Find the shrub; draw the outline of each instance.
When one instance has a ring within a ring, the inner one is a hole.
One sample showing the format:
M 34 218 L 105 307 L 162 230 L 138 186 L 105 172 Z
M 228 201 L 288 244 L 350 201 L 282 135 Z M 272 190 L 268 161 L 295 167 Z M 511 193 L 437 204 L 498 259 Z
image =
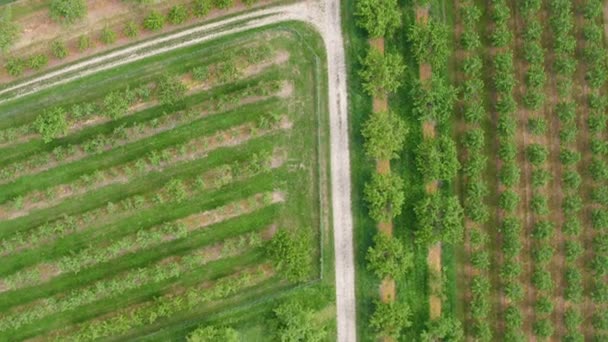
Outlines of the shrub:
M 563 178 L 562 180 L 564 184 L 568 189 L 575 190 L 579 188 L 582 181 L 581 177 L 579 173 L 573 170 L 567 170 L 569 171 L 565 171 L 562 177 Z
M 200 66 L 193 69 L 192 70 L 192 76 L 194 80 L 199 81 L 206 81 L 209 75 L 209 71 L 207 67 L 205 66 Z
M 133 21 L 129 21 L 125 26 L 123 30 L 124 35 L 129 38 L 134 38 L 138 36 L 139 34 L 139 28 L 137 24 Z
M 212 5 L 211 0 L 195 0 L 193 3 L 193 12 L 195 16 L 199 17 L 203 17 L 207 15 L 210 11 L 212 7 Z
M 508 212 L 512 212 L 516 209 L 518 204 L 519 204 L 520 199 L 518 194 L 512 190 L 505 190 L 500 194 L 499 205 L 500 208 Z
M 161 79 L 158 84 L 158 93 L 159 99 L 162 104 L 172 106 L 177 104 L 183 100 L 186 94 L 187 88 L 181 81 L 177 76 L 163 75 Z
M 87 35 L 83 35 L 79 37 L 78 44 L 78 48 L 80 52 L 83 52 L 91 47 L 91 40 L 89 36 Z
M 385 303 L 376 300 L 375 309 L 370 319 L 370 327 L 376 331 L 379 336 L 391 338 L 395 340 L 399 338 L 403 329 L 409 327 L 412 323 L 410 320 L 412 315 L 408 305 L 403 303 L 392 301 Z
M 404 202 L 403 181 L 399 176 L 392 174 L 380 174 L 374 173 L 370 182 L 365 184 L 364 193 L 365 199 L 369 206 L 370 217 L 378 222 L 382 222 L 389 221 L 400 214 Z
M 63 59 L 67 57 L 69 52 L 68 51 L 66 46 L 64 42 L 55 40 L 51 44 L 51 51 L 53 55 L 54 56 L 59 59 Z
M 464 214 L 458 200 L 455 196 L 443 196 L 439 194 L 427 195 L 421 200 L 417 204 L 414 210 L 419 223 L 419 229 L 416 233 L 416 243 L 425 245 L 440 241 L 449 244 L 455 244 L 461 242 L 463 238 L 463 224 Z
M 304 231 L 300 231 L 295 234 L 289 234 L 286 230 L 280 229 L 267 244 L 266 251 L 270 258 L 281 275 L 290 281 L 300 282 L 304 281 L 308 277 L 312 270 L 312 261 L 308 252 L 310 247 L 311 239 L 310 235 Z
M 233 6 L 234 2 L 234 0 L 213 0 L 214 2 L 214 6 L 218 8 L 219 9 L 226 9 Z
M 327 334 L 326 330 L 317 321 L 312 310 L 304 308 L 300 303 L 293 301 L 289 301 L 278 306 L 274 311 L 278 324 L 276 341 L 323 341 Z
M 528 159 L 533 165 L 538 166 L 545 162 L 549 154 L 547 148 L 539 144 L 529 144 L 526 149 L 526 154 Z
M 377 48 L 370 48 L 365 58 L 361 59 L 362 69 L 358 72 L 363 81 L 363 86 L 366 92 L 372 96 L 376 96 L 394 92 L 401 86 L 401 82 L 404 76 L 405 66 L 402 58 L 399 54 L 393 53 L 382 54 Z
M 533 196 L 530 202 L 530 205 L 533 213 L 537 215 L 547 215 L 549 212 L 548 202 L 546 197 L 543 195 L 533 195 Z
M 554 233 L 555 228 L 553 223 L 546 221 L 537 221 L 535 225 L 534 224 L 533 235 L 536 239 L 547 239 L 551 237 Z
M 47 143 L 51 142 L 52 140 L 61 136 L 68 130 L 68 124 L 66 114 L 62 107 L 56 107 L 52 109 L 44 111 L 42 114 L 38 115 L 33 124 L 36 130 L 42 137 L 44 142 Z
M 14 77 L 18 77 L 22 74 L 24 70 L 26 65 L 26 61 L 22 58 L 18 57 L 9 57 L 5 65 L 5 68 L 10 76 Z
M 534 323 L 533 328 L 535 335 L 536 335 L 542 338 L 547 338 L 553 335 L 554 331 L 553 325 L 550 319 L 540 319 Z
M 107 27 L 105 27 L 101 32 L 100 39 L 103 43 L 107 45 L 112 44 L 116 41 L 117 37 L 116 32 L 111 29 Z
M 164 27 L 165 23 L 165 17 L 158 11 L 152 11 L 144 20 L 144 28 L 151 31 L 156 31 L 160 30 Z
M 581 159 L 581 155 L 580 152 L 566 148 L 562 148 L 560 152 L 560 159 L 563 164 L 567 166 L 575 164 Z
M 368 263 L 368 269 L 374 273 L 377 277 L 381 279 L 388 276 L 397 280 L 402 278 L 405 274 L 413 265 L 413 254 L 405 248 L 405 245 L 397 239 L 380 232 L 374 238 L 374 246 L 369 248 L 367 252 L 366 259 Z
M 19 34 L 19 27 L 11 19 L 10 7 L 6 7 L 3 13 L 0 12 L 0 51 L 5 51 L 15 43 L 18 38 Z
M 406 136 L 408 131 L 404 121 L 390 110 L 372 113 L 362 126 L 361 133 L 365 140 L 364 145 L 366 154 L 371 157 L 380 160 L 387 160 L 399 157 L 399 153 L 403 148 Z
M 424 342 L 439 341 L 460 341 L 464 340 L 464 332 L 461 323 L 456 319 L 445 316 L 428 322 L 426 330 L 422 332 L 420 341 Z
M 360 0 L 356 2 L 355 16 L 357 16 L 356 25 L 366 30 L 371 37 L 380 37 L 392 35 L 401 25 L 401 11 L 396 0 Z
M 87 11 L 87 5 L 85 0 L 51 0 L 50 7 L 50 15 L 53 20 L 57 22 L 68 24 L 72 24 L 86 15 Z
M 187 20 L 188 16 L 188 12 L 186 8 L 182 5 L 174 5 L 170 10 L 168 14 L 168 19 L 170 23 L 176 25 L 184 23 Z
M 535 287 L 540 291 L 549 291 L 553 289 L 554 284 L 550 272 L 545 270 L 536 269 L 533 273 L 532 278 L 532 282 Z
M 114 91 L 107 94 L 104 98 L 103 102 L 103 106 L 104 114 L 112 119 L 116 119 L 126 114 L 127 110 L 129 109 L 130 103 L 129 98 L 126 96 L 124 91 Z
M 428 23 L 416 23 L 411 26 L 408 33 L 408 37 L 412 44 L 413 53 L 417 60 L 420 64 L 427 63 L 437 67 L 445 63 L 450 52 L 450 48 L 448 42 L 449 31 L 446 25 L 437 21 L 429 19 Z
M 536 314 L 545 315 L 552 313 L 554 308 L 552 300 L 550 298 L 541 295 L 537 300 L 535 304 L 535 306 Z
M 546 133 L 547 129 L 547 124 L 546 120 L 542 117 L 533 117 L 535 118 L 530 118 L 528 122 L 528 128 L 532 134 L 537 135 L 542 135 Z
M 48 56 L 44 54 L 35 54 L 28 59 L 28 66 L 33 70 L 39 70 L 45 67 L 48 63 Z
M 226 327 L 222 327 L 209 326 L 205 327 L 200 327 L 195 330 L 188 335 L 186 339 L 187 342 L 212 342 L 217 341 L 232 342 L 236 342 L 240 341 L 239 335 L 237 331 L 232 328 Z
M 552 174 L 548 171 L 544 169 L 534 169 L 532 172 L 532 183 L 534 187 L 542 187 L 548 184 L 552 179 Z
M 565 251 L 564 255 L 566 256 L 566 260 L 573 262 L 580 257 L 583 252 L 583 247 L 580 242 L 576 241 L 566 241 L 565 246 Z

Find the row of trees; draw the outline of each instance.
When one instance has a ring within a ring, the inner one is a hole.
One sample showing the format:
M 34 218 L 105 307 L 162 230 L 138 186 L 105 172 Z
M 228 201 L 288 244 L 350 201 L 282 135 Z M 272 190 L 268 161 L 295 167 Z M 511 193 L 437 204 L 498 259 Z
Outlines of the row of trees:
M 457 96 L 456 90 L 442 74 L 452 50 L 450 29 L 434 16 L 430 14 L 429 1 L 416 1 L 417 9 L 424 16 L 417 17 L 408 30 L 408 39 L 411 44 L 411 50 L 419 66 L 421 80 L 413 85 L 411 94 L 414 114 L 422 124 L 422 140 L 416 150 L 416 158 L 417 168 L 424 178 L 425 191 L 421 200 L 417 202 L 414 209 L 418 225 L 415 235 L 415 242 L 423 247 L 442 248 L 442 244 L 456 245 L 462 242 L 464 233 L 464 213 L 458 198 L 442 189 L 452 184 L 460 167 L 455 143 L 452 139 L 449 129 Z M 456 341 L 463 339 L 463 331 L 459 321 L 439 307 L 439 315 L 435 316 L 433 310 L 427 328 L 420 336 L 421 341 L 449 340 Z M 444 282 L 443 269 L 432 266 L 428 271 L 428 283 L 431 300 L 443 300 Z
M 484 227 L 489 217 L 489 212 L 485 197 L 489 194 L 487 182 L 484 177 L 487 161 L 485 154 L 486 144 L 485 132 L 483 126 L 487 119 L 484 100 L 485 94 L 485 85 L 483 79 L 483 62 L 479 52 L 481 42 L 477 28 L 481 15 L 481 10 L 471 1 L 466 1 L 460 4 L 459 13 L 463 26 L 463 30 L 460 36 L 460 46 L 466 52 L 462 62 L 462 71 L 464 79 L 460 90 L 463 116 L 467 126 L 462 144 L 466 150 L 463 156 L 463 171 L 465 178 L 464 211 L 467 218 L 473 222 L 467 227 L 469 234 L 469 241 L 471 249 L 470 262 L 473 268 L 477 270 L 470 280 L 471 297 L 469 305 L 469 314 L 473 322 L 472 335 L 479 341 L 491 341 L 493 335 L 491 325 L 488 318 L 490 310 L 490 293 L 491 287 L 488 275 L 490 264 L 490 257 L 488 253 L 488 242 L 489 238 Z
M 399 158 L 405 142 L 408 131 L 404 120 L 391 110 L 372 111 L 361 127 L 361 134 L 364 139 L 365 154 L 376 163 L 390 163 L 390 160 Z M 372 45 L 360 61 L 362 66 L 359 75 L 363 82 L 363 88 L 368 95 L 386 101 L 387 95 L 394 92 L 400 87 L 405 76 L 405 65 L 400 54 L 391 52 L 381 51 Z M 405 191 L 403 179 L 388 168 L 380 170 L 374 168 L 371 178 L 364 186 L 364 197 L 368 205 L 370 217 L 379 224 L 389 223 L 401 213 L 405 198 Z M 391 231 L 380 231 L 374 236 L 373 245 L 368 248 L 366 259 L 368 269 L 381 280 L 401 281 L 413 265 L 413 257 L 403 241 L 393 236 Z M 397 0 L 357 0 L 356 11 L 357 25 L 366 30 L 370 37 L 380 39 L 391 35 L 402 25 L 401 12 Z M 380 337 L 397 339 L 401 334 L 402 330 L 410 326 L 411 313 L 407 304 L 394 298 L 389 298 L 385 301 L 375 301 L 373 313 L 370 318 L 369 325 Z
M 608 225 L 608 207 L 603 198 L 603 189 L 608 182 L 607 161 L 607 155 L 600 140 L 605 136 L 607 119 L 606 114 L 607 102 L 604 91 L 608 68 L 607 50 L 604 43 L 605 39 L 603 27 L 603 2 L 599 0 L 587 0 L 583 7 L 584 24 L 582 29 L 585 43 L 583 54 L 583 59 L 586 63 L 586 77 L 587 83 L 591 90 L 588 97 L 590 139 L 592 143 L 591 150 L 593 155 L 589 170 L 595 188 L 592 195 L 592 200 L 599 206 L 591 210 L 591 220 L 596 236 L 592 244 L 594 255 L 590 265 L 590 271 L 593 275 L 594 283 L 594 289 L 591 297 L 596 306 L 592 322 L 597 339 L 605 339 L 608 334 L 608 312 L 599 308 L 608 302 L 608 289 L 607 282 L 608 268 L 606 264 L 608 260 L 608 250 L 606 243 L 608 236 L 606 232 Z
M 157 322 L 161 320 L 169 318 L 177 313 L 191 310 L 205 303 L 222 300 L 246 288 L 253 286 L 270 276 L 261 270 L 246 270 L 239 274 L 221 278 L 215 281 L 211 287 L 196 286 L 188 288 L 184 293 L 168 294 L 148 300 L 140 305 L 123 309 L 115 312 L 110 316 L 100 319 L 91 320 L 81 323 L 75 331 L 64 332 L 58 331 L 58 338 L 82 341 L 91 340 L 120 335 L 132 329 Z
M 522 314 L 518 304 L 523 298 L 523 288 L 519 278 L 521 271 L 520 254 L 522 247 L 522 243 L 520 239 L 521 227 L 520 219 L 515 215 L 515 208 L 520 200 L 513 188 L 519 183 L 521 171 L 516 159 L 518 153 L 515 138 L 517 127 L 516 119 L 514 114 L 517 109 L 517 104 L 513 95 L 513 90 L 516 84 L 513 60 L 513 52 L 511 47 L 512 35 L 510 26 L 511 16 L 509 5 L 505 0 L 497 0 L 492 2 L 490 14 L 494 24 L 494 29 L 492 33 L 492 45 L 498 49 L 494 57 L 493 65 L 494 71 L 493 80 L 497 97 L 495 109 L 498 114 L 499 157 L 501 162 L 499 173 L 499 181 L 504 187 L 499 199 L 499 204 L 502 218 L 500 226 L 502 241 L 501 247 L 503 255 L 503 263 L 499 272 L 502 283 L 502 289 L 508 304 L 505 309 L 505 340 L 521 341 L 525 339 L 522 333 Z
M 166 14 L 153 10 L 146 16 L 141 24 L 131 20 L 125 24 L 120 32 L 109 26 L 104 27 L 95 38 L 104 45 L 110 45 L 116 42 L 120 34 L 132 40 L 138 36 L 142 28 L 149 31 L 158 31 L 163 29 L 167 24 L 178 25 L 185 23 L 191 16 L 204 17 L 214 8 L 225 9 L 233 6 L 234 0 L 195 0 L 190 8 L 180 4 L 171 7 Z M 32 71 L 38 71 L 46 67 L 51 56 L 58 60 L 62 60 L 68 56 L 70 52 L 65 42 L 59 41 L 53 41 L 49 46 L 50 53 L 37 53 L 28 57 L 13 56 L 8 58 L 5 64 L 5 68 L 10 76 L 19 77 L 28 69 Z M 66 25 L 72 24 L 83 18 L 87 12 L 86 0 L 53 0 L 50 5 L 50 15 L 52 19 Z M 5 51 L 15 42 L 18 36 L 19 30 L 16 24 L 11 22 L 10 7 L 0 14 L 0 50 Z M 76 45 L 78 52 L 83 52 L 93 47 L 93 41 L 89 35 L 84 35 L 78 38 Z M 259 0 L 246 0 L 246 5 L 252 5 Z
M 59 294 L 49 298 L 28 310 L 18 311 L 8 313 L 0 319 L 0 331 L 6 331 L 16 329 L 51 315 L 76 309 L 99 300 L 108 300 L 117 295 L 143 286 L 147 286 L 171 279 L 176 279 L 185 274 L 199 269 L 211 261 L 204 256 L 205 248 L 213 248 L 213 246 L 198 249 L 183 255 L 179 258 L 169 262 L 161 261 L 135 269 L 130 270 L 108 278 L 101 279 L 85 287 L 73 289 L 68 292 Z M 230 254 L 243 253 L 259 246 L 261 239 L 258 231 L 235 238 L 225 240 L 224 246 L 231 241 L 245 241 L 239 244 L 241 248 Z M 138 234 L 138 239 L 144 239 Z
M 545 169 L 550 152 L 544 145 L 532 143 L 526 146 L 525 154 L 528 162 L 532 165 L 532 173 L 538 177 L 532 182 L 533 194 L 527 205 L 533 216 L 535 223 L 532 236 L 534 240 L 533 261 L 534 268 L 531 280 L 536 290 L 533 329 L 534 334 L 541 339 L 549 338 L 554 332 L 551 316 L 553 309 L 553 281 L 551 272 L 547 270 L 549 264 L 552 260 L 554 252 L 551 242 L 555 231 L 554 225 L 545 219 L 550 212 L 545 188 L 552 175 Z M 527 63 L 528 68 L 525 75 L 526 90 L 523 99 L 523 103 L 529 110 L 536 111 L 543 107 L 545 96 L 545 88 L 546 76 L 544 68 L 545 60 L 545 52 L 541 43 L 544 28 L 539 18 L 542 2 L 538 0 L 530 0 L 519 3 L 520 12 L 524 20 L 523 33 L 523 41 L 524 59 Z M 543 116 L 529 118 L 529 128 L 532 134 L 541 136 L 546 133 L 546 125 Z
M 577 63 L 575 56 L 576 39 L 574 35 L 574 15 L 571 1 L 559 0 L 550 3 L 550 23 L 553 36 L 553 42 L 552 47 L 554 56 L 553 69 L 556 76 L 557 88 L 560 100 L 556 107 L 557 116 L 561 125 L 560 141 L 564 149 L 561 158 L 563 170 L 562 188 L 565 194 L 563 203 L 565 220 L 562 227 L 562 231 L 568 239 L 564 244 L 566 268 L 563 278 L 566 285 L 564 292 L 565 299 L 573 303 L 581 303 L 583 294 L 582 274 L 577 266 L 584 247 L 580 244 L 581 223 L 576 211 L 580 210 L 580 196 L 578 196 L 581 177 L 577 170 L 577 164 L 580 158 L 573 158 L 567 157 L 575 154 L 570 151 L 576 147 L 576 138 L 578 130 L 575 114 L 576 110 L 576 102 L 573 97 L 572 88 L 572 82 Z M 564 313 L 564 319 L 566 330 L 565 339 L 573 341 L 583 341 L 584 337 L 580 328 L 582 321 L 580 310 L 577 305 L 571 305 Z M 543 250 L 538 250 L 539 258 L 542 258 Z M 574 209 L 570 203 L 577 202 Z M 545 247 L 548 251 L 551 247 Z
M 443 78 L 434 74 L 431 78 L 417 83 L 412 87 L 413 111 L 420 121 L 432 128 L 433 133 L 425 133 L 424 139 L 417 148 L 416 155 L 417 167 L 427 184 L 434 183 L 440 184 L 453 182 L 460 167 L 457 155 L 456 144 L 448 134 L 435 135 L 435 130 L 440 132 L 446 129 L 448 123 L 452 116 L 457 93 L 455 88 Z M 461 242 L 463 237 L 463 210 L 457 198 L 442 192 L 424 194 L 425 198 L 418 202 L 415 209 L 417 219 L 420 224 L 416 233 L 416 242 L 422 245 L 427 245 L 439 242 L 454 244 Z M 428 64 L 436 68 L 441 68 L 445 63 L 450 52 L 447 30 L 444 24 L 429 18 L 427 23 L 419 22 L 413 24 L 409 31 L 409 38 L 412 43 L 414 54 L 419 64 Z

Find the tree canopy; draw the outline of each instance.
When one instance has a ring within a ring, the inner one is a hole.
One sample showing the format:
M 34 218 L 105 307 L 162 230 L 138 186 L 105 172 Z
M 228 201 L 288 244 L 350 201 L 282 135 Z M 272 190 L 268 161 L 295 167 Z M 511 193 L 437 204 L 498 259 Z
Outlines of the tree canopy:
M 363 125 L 361 132 L 365 140 L 365 150 L 367 155 L 378 160 L 385 160 L 398 158 L 398 154 L 403 148 L 405 140 L 408 130 L 403 120 L 391 111 L 373 112 Z
M 86 15 L 87 11 L 87 5 L 85 0 L 52 0 L 50 4 L 50 15 L 53 20 L 65 24 L 72 24 Z
M 375 220 L 379 222 L 389 221 L 401 213 L 403 203 L 405 198 L 403 189 L 404 185 L 403 180 L 397 175 L 389 173 L 383 174 L 374 173 L 370 182 L 365 184 L 364 195 L 369 207 L 370 216 Z
M 400 240 L 389 236 L 381 232 L 374 237 L 374 246 L 368 248 L 366 259 L 368 262 L 368 267 L 378 278 L 382 278 L 389 276 L 395 279 L 399 279 L 404 276 L 406 271 L 413 266 L 413 255 Z
M 286 342 L 312 342 L 323 341 L 327 333 L 325 329 L 314 321 L 313 311 L 305 308 L 297 302 L 292 301 L 282 304 L 273 311 L 278 322 L 277 336 L 279 341 Z
M 189 342 L 213 342 L 217 341 L 228 342 L 236 342 L 240 341 L 238 332 L 232 328 L 228 327 L 222 327 L 208 326 L 206 327 L 201 327 L 195 330 L 187 336 L 186 340 Z
M 5 51 L 14 44 L 17 39 L 19 35 L 19 28 L 16 23 L 12 21 L 10 6 L 4 6 L 7 8 L 0 12 L 0 51 Z
M 42 135 L 43 140 L 46 144 L 52 141 L 52 140 L 65 134 L 68 128 L 68 124 L 65 111 L 60 107 L 56 107 L 45 111 L 38 116 L 34 122 L 34 126 L 37 132 Z
M 433 320 L 427 323 L 427 328 L 421 335 L 421 341 L 426 342 L 437 342 L 441 341 L 448 342 L 455 342 L 464 340 L 464 332 L 461 323 L 456 319 L 443 316 L 439 319 Z
M 458 201 L 458 198 L 454 196 L 444 196 L 438 193 L 425 196 L 414 208 L 419 224 L 419 229 L 416 233 L 417 243 L 424 244 L 431 244 L 435 242 L 440 241 L 453 244 L 462 241 L 463 237 L 463 223 L 464 215 L 463 210 Z
M 308 253 L 310 245 L 310 235 L 303 232 L 291 235 L 285 230 L 279 230 L 269 242 L 266 247 L 266 252 L 273 261 L 280 274 L 289 280 L 299 282 L 306 280 L 312 270 L 312 261 Z
M 370 36 L 377 37 L 389 36 L 397 29 L 401 26 L 401 12 L 397 0 L 357 0 L 356 5 L 355 15 L 357 18 L 357 25 L 367 31 Z
M 401 56 L 396 53 L 386 53 L 384 54 L 377 49 L 372 47 L 368 51 L 367 55 L 361 60 L 362 68 L 359 72 L 359 74 L 363 80 L 363 86 L 365 91 L 371 96 L 384 96 L 388 93 L 395 92 L 401 85 L 405 70 L 405 65 Z
M 414 55 L 420 64 L 427 63 L 431 64 L 433 66 L 439 66 L 446 62 L 450 52 L 450 47 L 448 41 L 449 31 L 446 25 L 437 21 L 429 19 L 427 23 L 417 22 L 412 25 L 409 30 L 409 39 L 412 43 L 412 47 Z
M 408 305 L 401 302 L 395 302 L 393 301 L 385 303 L 377 301 L 375 305 L 375 310 L 370 319 L 370 326 L 377 332 L 379 336 L 386 337 L 390 337 L 397 340 L 401 334 L 402 330 L 411 326 L 412 322 L 410 321 L 412 313 Z

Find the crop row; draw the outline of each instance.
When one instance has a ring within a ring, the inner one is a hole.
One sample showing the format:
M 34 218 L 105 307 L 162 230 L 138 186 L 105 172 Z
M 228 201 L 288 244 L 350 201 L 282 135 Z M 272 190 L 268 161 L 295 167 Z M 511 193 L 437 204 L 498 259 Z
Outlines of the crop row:
M 130 202 L 139 206 L 138 211 L 140 212 L 146 207 L 152 209 L 160 205 L 174 203 L 178 204 L 199 195 L 207 193 L 211 190 L 217 191 L 227 184 L 245 180 L 251 178 L 257 174 L 270 172 L 270 154 L 260 158 L 257 153 L 249 160 L 225 165 L 186 177 L 176 178 L 169 178 L 160 189 L 151 192 L 145 197 L 139 195 L 142 202 L 134 198 Z M 100 262 L 100 258 L 97 254 L 102 253 L 108 257 L 112 255 L 111 248 L 98 249 L 92 246 L 88 248 L 94 254 L 86 253 L 87 249 L 79 252 L 72 249 L 72 253 L 67 260 L 60 264 L 69 265 L 77 265 L 82 266 L 85 262 L 74 262 L 79 260 L 78 255 L 82 255 L 86 260 Z M 10 288 L 12 283 L 23 283 L 24 278 L 30 281 L 41 278 L 36 268 L 30 268 L 4 278 L 4 284 Z M 136 246 L 131 244 L 131 237 L 126 240 L 116 240 L 116 250 L 122 253 L 123 247 Z M 109 215 L 117 214 L 118 206 L 110 202 L 104 207 Z M 151 201 L 151 205 L 145 206 L 145 198 Z M 50 232 L 54 235 L 46 236 L 47 239 L 56 238 L 54 232 Z M 161 234 L 157 240 L 161 242 L 166 239 Z M 73 231 L 87 229 L 73 226 Z M 19 262 L 23 264 L 23 254 Z M 63 267 L 54 267 L 60 271 Z M 147 234 L 155 234 L 151 230 Z M 73 266 L 66 268 L 73 270 Z M 10 265 L 7 259 L 6 265 Z
M 606 109 L 607 103 L 603 88 L 606 82 L 607 74 L 606 56 L 608 52 L 605 46 L 603 15 L 603 2 L 596 0 L 587 0 L 583 7 L 583 13 L 584 21 L 582 29 L 584 39 L 583 60 L 587 63 L 586 80 L 590 89 L 587 99 L 589 110 L 590 147 L 592 155 L 589 171 L 594 184 L 591 196 L 594 203 L 591 209 L 590 218 L 593 229 L 593 257 L 590 263 L 590 270 L 593 276 L 594 282 L 591 296 L 595 309 L 592 320 L 592 325 L 595 331 L 595 338 L 599 340 L 605 339 L 608 334 L 608 311 L 604 309 L 608 300 L 608 235 L 605 231 L 608 227 L 608 145 L 605 140 L 606 136 Z
M 554 56 L 553 69 L 555 73 L 557 89 L 560 99 L 556 106 L 556 111 L 560 124 L 560 142 L 563 156 L 572 155 L 572 148 L 576 146 L 576 137 L 578 130 L 576 119 L 576 103 L 573 98 L 572 89 L 572 81 L 576 68 L 575 50 L 576 44 L 573 32 L 574 28 L 574 15 L 571 2 L 560 0 L 551 2 L 550 7 L 550 21 L 553 37 L 553 43 L 552 48 Z M 579 194 L 581 181 L 581 177 L 577 170 L 577 165 L 580 160 L 580 153 L 577 158 L 560 158 L 562 165 L 562 178 L 561 182 L 565 195 L 562 203 L 564 215 L 564 222 L 561 228 L 566 237 L 563 248 L 566 266 L 563 276 L 565 283 L 564 298 L 571 303 L 580 304 L 583 299 L 583 274 L 577 265 L 584 248 L 580 241 L 581 223 L 577 212 L 582 209 L 582 205 L 572 206 L 567 203 L 581 202 Z M 578 305 L 571 305 L 562 313 L 566 331 L 564 338 L 571 341 L 580 341 L 585 340 L 581 331 L 582 315 Z
M 492 45 L 498 49 L 493 58 L 495 98 L 495 109 L 498 114 L 498 134 L 500 166 L 499 173 L 500 188 L 499 206 L 501 210 L 499 218 L 501 220 L 500 229 L 502 240 L 502 262 L 500 273 L 503 293 L 506 298 L 507 302 L 503 317 L 506 341 L 518 341 L 524 339 L 522 332 L 523 318 L 519 304 L 523 298 L 524 291 L 520 279 L 522 268 L 520 257 L 522 246 L 521 236 L 522 232 L 521 222 L 515 211 L 519 201 L 519 195 L 513 189 L 520 181 L 521 172 L 516 159 L 518 153 L 515 138 L 517 127 L 517 122 L 514 114 L 518 107 L 513 95 L 516 82 L 511 43 L 513 39 L 511 28 L 511 11 L 507 2 L 503 0 L 496 0 L 492 2 L 490 15 L 494 24 L 494 28 L 491 34 Z
M 226 107 L 234 107 L 242 101 L 246 102 L 247 98 L 266 97 L 276 92 L 281 86 L 280 81 L 257 81 L 242 89 L 237 89 L 228 92 L 216 90 L 196 97 L 197 105 L 186 110 L 178 111 L 166 114 L 166 107 L 151 107 L 139 112 L 131 118 L 120 119 L 116 118 L 112 123 L 89 129 L 70 137 L 63 139 L 49 151 L 42 145 L 34 143 L 27 143 L 32 147 L 38 147 L 26 158 L 24 152 L 30 149 L 18 149 L 20 155 L 11 154 L 5 155 L 5 163 L 11 162 L 3 170 L 3 178 L 2 183 L 8 183 L 22 176 L 39 172 L 71 162 L 114 149 L 174 128 L 226 109 Z M 53 115 L 52 121 L 58 120 L 66 123 L 65 110 L 61 107 L 55 107 L 41 114 L 45 121 L 52 120 L 48 117 Z M 53 128 L 53 131 L 66 131 L 62 128 Z
M 106 300 L 130 290 L 166 281 L 170 279 L 175 280 L 183 274 L 197 270 L 211 262 L 245 253 L 250 250 L 262 246 L 262 237 L 259 232 L 252 232 L 240 236 L 227 239 L 214 245 L 201 247 L 178 257 L 169 257 L 150 265 L 127 271 L 112 277 L 103 279 L 92 284 L 44 299 L 41 303 L 37 303 L 11 309 L 12 313 L 6 313 L 0 320 L 0 331 L 12 330 L 49 316 L 76 309 L 80 307 L 102 299 Z M 219 248 L 222 250 L 218 255 L 213 251 Z
M 142 326 L 152 324 L 182 312 L 193 310 L 198 306 L 215 301 L 223 300 L 239 292 L 264 282 L 272 277 L 274 272 L 266 267 L 260 266 L 244 270 L 234 275 L 223 277 L 210 283 L 206 282 L 183 289 L 174 288 L 172 292 L 137 305 L 133 307 L 128 307 L 114 312 L 108 317 L 84 322 L 75 327 L 71 327 L 54 332 L 51 336 L 58 341 L 81 341 L 97 339 L 119 335 Z
M 111 215 L 115 219 L 123 218 L 131 212 L 150 208 L 167 202 L 172 197 L 161 188 L 148 187 L 148 192 L 127 197 L 115 202 L 109 202 L 104 206 L 90 210 L 77 216 L 66 215 L 53 222 L 47 222 L 40 226 L 26 231 L 19 231 L 1 240 L 2 255 L 8 255 L 48 243 L 77 231 L 85 230 L 94 220 L 97 224 L 100 218 L 106 215 Z M 201 174 L 194 179 L 188 186 L 188 192 L 194 193 L 195 191 L 210 190 L 221 187 L 233 179 L 237 171 L 240 178 L 247 178 L 258 172 L 267 172 L 270 165 L 268 162 L 269 154 L 262 151 L 252 154 L 248 160 L 242 161 L 234 161 L 232 165 L 227 164 L 213 169 L 205 168 L 200 170 Z M 159 166 L 167 167 L 162 162 Z
M 468 234 L 470 249 L 470 263 L 474 270 L 470 283 L 471 299 L 469 305 L 469 315 L 473 322 L 472 336 L 480 341 L 491 341 L 493 336 L 491 324 L 488 319 L 490 308 L 490 294 L 491 286 L 488 274 L 490 263 L 490 256 L 488 252 L 489 237 L 484 228 L 489 218 L 489 211 L 486 202 L 486 198 L 489 193 L 488 186 L 484 173 L 487 165 L 485 132 L 483 128 L 488 116 L 485 110 L 484 98 L 485 94 L 485 86 L 482 76 L 483 61 L 479 53 L 481 42 L 477 28 L 481 15 L 480 9 L 471 1 L 465 1 L 460 4 L 460 17 L 463 24 L 463 30 L 460 37 L 460 45 L 466 53 L 462 61 L 462 70 L 464 78 L 461 88 L 463 117 L 468 127 L 464 133 L 463 144 L 466 154 L 463 161 L 463 173 L 466 178 L 464 200 L 465 215 L 468 220 Z

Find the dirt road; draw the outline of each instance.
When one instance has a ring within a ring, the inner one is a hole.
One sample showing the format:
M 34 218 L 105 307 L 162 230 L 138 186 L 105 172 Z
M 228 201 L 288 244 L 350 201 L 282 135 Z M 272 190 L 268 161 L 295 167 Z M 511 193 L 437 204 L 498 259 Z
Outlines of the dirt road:
M 338 341 L 356 342 L 355 278 L 354 272 L 353 228 L 351 206 L 350 164 L 347 105 L 346 71 L 344 49 L 341 27 L 340 5 L 339 0 L 308 0 L 289 5 L 257 10 L 216 22 L 202 25 L 131 46 L 64 67 L 60 69 L 0 90 L 0 103 L 101 71 L 175 49 L 211 40 L 229 34 L 236 33 L 274 23 L 294 20 L 309 23 L 317 29 L 323 38 L 327 52 L 329 88 L 331 175 L 335 261 Z

